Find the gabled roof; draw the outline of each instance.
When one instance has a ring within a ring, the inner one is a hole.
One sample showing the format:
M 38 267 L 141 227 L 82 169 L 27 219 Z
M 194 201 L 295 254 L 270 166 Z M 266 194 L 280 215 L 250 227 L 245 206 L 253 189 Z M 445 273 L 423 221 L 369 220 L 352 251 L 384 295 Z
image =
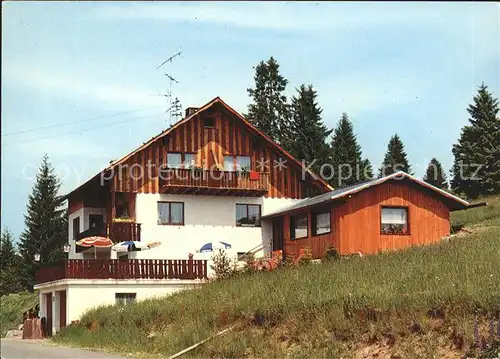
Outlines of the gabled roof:
M 407 179 L 419 185 L 427 188 L 433 191 L 438 195 L 444 197 L 457 205 L 455 206 L 450 206 L 451 209 L 456 210 L 465 209 L 469 206 L 468 202 L 464 200 L 413 176 L 399 170 L 398 172 L 379 178 L 364 182 L 354 185 L 338 189 L 313 197 L 301 200 L 279 210 L 268 214 L 261 218 L 268 218 L 273 217 L 298 210 L 310 207 L 331 201 L 338 200 L 344 197 L 378 185 L 392 179 Z
M 317 181 L 327 188 L 332 190 L 334 188 L 321 178 L 305 167 L 287 151 L 284 149 L 263 132 L 256 127 L 220 98 L 220 97 L 216 97 L 200 108 L 189 116 L 181 120 L 159 134 L 153 137 L 135 150 L 129 153 L 118 160 L 111 162 L 109 165 L 86 182 L 69 193 L 65 197 L 67 198 L 69 195 L 85 185 L 89 182 L 96 178 L 102 173 L 106 172 L 112 169 L 116 166 L 125 162 L 138 152 L 146 148 L 156 141 L 166 136 L 180 126 L 196 117 L 201 113 L 217 103 L 223 106 L 228 111 L 236 117 L 259 136 L 263 138 L 272 146 L 277 150 L 283 153 L 291 161 L 311 175 L 313 179 Z

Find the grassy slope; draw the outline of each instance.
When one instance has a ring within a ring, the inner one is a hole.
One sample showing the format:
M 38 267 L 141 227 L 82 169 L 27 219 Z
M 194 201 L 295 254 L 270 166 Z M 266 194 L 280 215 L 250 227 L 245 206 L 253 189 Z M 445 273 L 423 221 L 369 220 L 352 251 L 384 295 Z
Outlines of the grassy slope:
M 38 303 L 38 295 L 35 293 L 22 292 L 22 293 L 11 294 L 0 298 L 0 321 L 1 337 L 4 337 L 7 331 L 13 329 L 17 329 L 18 325 L 22 323 L 22 314 L 31 308 L 34 308 Z
M 500 201 L 498 197 L 488 199 L 490 206 L 454 215 L 454 224 L 460 222 L 475 230 L 474 234 L 454 238 L 435 245 L 362 258 L 345 259 L 317 265 L 310 264 L 296 269 L 285 269 L 269 273 L 264 272 L 208 284 L 197 290 L 180 293 L 164 299 L 143 301 L 122 309 L 115 306 L 98 308 L 87 313 L 82 319 L 82 325 L 65 329 L 53 340 L 89 347 L 99 347 L 122 352 L 145 353 L 162 356 L 174 353 L 234 323 L 241 326 L 228 335 L 216 339 L 189 353 L 188 357 L 335 357 L 357 357 L 396 354 L 406 358 L 417 357 L 441 357 L 450 354 L 450 334 L 453 330 L 469 344 L 473 337 L 472 315 L 478 309 L 486 312 L 500 310 L 500 278 L 498 272 L 498 260 L 500 252 Z M 445 320 L 430 319 L 426 312 L 434 308 L 445 308 Z M 89 332 L 87 327 L 94 319 L 101 324 L 96 332 Z M 416 334 L 410 328 L 414 322 L 419 323 L 425 333 Z M 256 324 L 253 318 L 257 315 L 260 323 Z M 453 354 L 464 353 L 465 347 Z

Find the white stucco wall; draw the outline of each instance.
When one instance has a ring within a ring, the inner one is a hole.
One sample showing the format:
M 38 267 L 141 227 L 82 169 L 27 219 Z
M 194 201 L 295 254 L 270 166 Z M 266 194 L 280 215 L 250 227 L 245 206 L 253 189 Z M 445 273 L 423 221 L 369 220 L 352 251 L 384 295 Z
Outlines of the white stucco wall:
M 44 294 L 52 292 L 53 296 L 52 309 L 53 317 L 52 321 L 53 333 L 58 332 L 60 325 L 59 317 L 60 307 L 60 299 L 58 291 L 66 290 L 66 307 L 67 311 L 66 320 L 66 326 L 75 320 L 79 320 L 86 311 L 99 306 L 110 305 L 114 305 L 116 302 L 115 293 L 136 293 L 136 300 L 139 301 L 151 298 L 157 298 L 166 296 L 181 290 L 198 288 L 201 284 L 201 282 L 190 280 L 110 280 L 62 280 L 42 285 L 35 287 L 39 290 L 40 302 L 40 317 L 46 317 L 46 307 Z
M 160 246 L 151 250 L 132 253 L 130 258 L 153 258 L 186 259 L 189 253 L 195 254 L 206 242 L 221 241 L 231 244 L 233 253 L 245 252 L 260 245 L 269 243 L 272 236 L 270 223 L 264 222 L 262 227 L 239 227 L 235 226 L 236 218 L 236 204 L 260 204 L 264 215 L 289 204 L 295 200 L 288 199 L 270 199 L 262 197 L 243 197 L 187 195 L 147 194 L 137 194 L 136 201 L 136 221 L 141 224 L 141 240 L 145 242 L 162 242 Z M 157 201 L 172 201 L 184 203 L 184 225 L 157 225 Z M 271 247 L 267 247 L 265 252 L 269 251 Z

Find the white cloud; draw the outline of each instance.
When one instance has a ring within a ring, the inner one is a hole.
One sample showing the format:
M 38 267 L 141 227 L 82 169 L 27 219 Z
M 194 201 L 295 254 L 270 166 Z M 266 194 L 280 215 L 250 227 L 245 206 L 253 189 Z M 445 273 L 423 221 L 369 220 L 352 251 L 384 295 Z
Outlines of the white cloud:
M 99 103 L 106 106 L 117 106 L 121 108 L 147 108 L 162 109 L 164 106 L 164 98 L 157 96 L 153 96 L 157 91 L 144 88 L 140 88 L 135 84 L 116 84 L 112 85 L 100 79 L 93 79 L 87 74 L 74 70 L 70 71 L 65 71 L 62 67 L 56 70 L 49 67 L 44 68 L 25 62 L 10 61 L 3 65 L 2 82 L 6 81 L 14 85 L 18 85 L 54 95 L 60 98 L 76 100 L 80 103 L 85 102 L 94 104 Z
M 173 22 L 188 22 L 192 21 L 249 28 L 293 30 L 324 30 L 328 29 L 369 27 L 389 25 L 396 26 L 444 24 L 448 24 L 449 19 L 446 15 L 449 8 L 438 4 L 431 6 L 427 4 L 399 4 L 367 3 L 360 4 L 338 3 L 333 4 L 321 3 L 274 3 L 266 2 L 225 4 L 209 2 L 200 3 L 178 4 L 179 3 L 161 4 L 154 3 L 140 4 L 110 5 L 96 9 L 90 16 L 108 20 L 146 19 L 161 20 Z M 463 5 L 461 9 L 467 10 L 467 6 Z

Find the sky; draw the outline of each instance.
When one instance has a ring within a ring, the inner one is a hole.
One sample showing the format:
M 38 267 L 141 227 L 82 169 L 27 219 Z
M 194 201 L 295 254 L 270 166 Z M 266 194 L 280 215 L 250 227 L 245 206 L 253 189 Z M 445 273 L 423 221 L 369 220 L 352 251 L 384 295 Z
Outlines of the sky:
M 173 95 L 178 97 L 184 109 L 190 106 L 198 107 L 218 96 L 239 112 L 245 112 L 250 101 L 246 89 L 253 86 L 254 66 L 272 55 L 279 62 L 281 73 L 290 81 L 285 94 L 292 96 L 301 84 L 312 84 L 316 89 L 324 123 L 332 129 L 344 111 L 350 116 L 365 157 L 377 168 L 381 162 L 391 136 L 398 132 L 403 142 L 415 175 L 421 178 L 431 157 L 437 157 L 448 171 L 453 161 L 451 150 L 468 118 L 466 109 L 482 81 L 498 97 L 500 93 L 500 5 L 496 3 L 420 3 L 208 2 L 2 2 L 1 147 L 1 227 L 11 229 L 16 237 L 24 230 L 24 217 L 27 202 L 41 158 L 46 153 L 62 181 L 61 194 L 69 192 L 105 167 L 110 161 L 121 157 L 169 126 L 165 99 L 160 95 L 170 88 L 165 72 L 173 76 L 180 82 L 173 85 Z M 157 70 L 158 65 L 178 51 L 183 53 Z

